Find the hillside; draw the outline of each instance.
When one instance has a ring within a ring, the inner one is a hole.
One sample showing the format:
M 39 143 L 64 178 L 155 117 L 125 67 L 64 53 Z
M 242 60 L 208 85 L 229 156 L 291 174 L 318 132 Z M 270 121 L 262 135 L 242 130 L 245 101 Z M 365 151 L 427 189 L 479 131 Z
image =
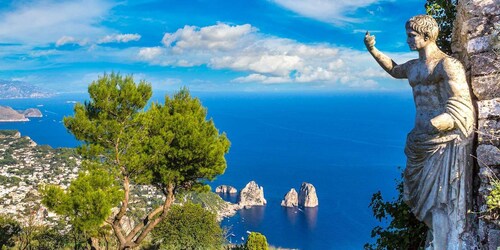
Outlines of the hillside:
M 36 214 L 36 219 L 41 221 L 53 219 L 55 215 L 47 212 L 44 208 L 40 206 L 40 195 L 38 191 L 39 186 L 45 184 L 55 184 L 67 187 L 72 179 L 76 177 L 79 170 L 79 166 L 81 162 L 73 149 L 63 148 L 54 149 L 49 146 L 43 145 L 38 145 L 27 136 L 22 136 L 19 132 L 11 130 L 0 130 L 0 213 L 5 214 L 9 214 L 19 218 L 27 218 L 31 214 Z
M 19 81 L 0 80 L 0 99 L 11 99 L 34 98 L 45 98 L 50 97 L 54 95 L 42 89 L 31 84 Z
M 74 149 L 66 148 L 52 148 L 46 145 L 38 145 L 27 136 L 22 136 L 17 130 L 0 130 L 0 214 L 6 214 L 25 222 L 30 218 L 41 224 L 53 224 L 59 219 L 55 214 L 50 212 L 40 204 L 41 198 L 38 189 L 42 184 L 55 184 L 67 189 L 72 180 L 77 177 L 81 164 L 81 160 Z M 145 213 L 147 207 L 162 203 L 163 195 L 152 186 L 140 185 L 132 185 L 132 189 L 130 213 L 140 219 Z M 218 214 L 219 220 L 226 216 L 232 216 L 235 212 L 232 205 L 222 200 L 217 194 L 209 192 L 202 194 L 181 194 L 176 201 L 182 203 L 188 200 L 199 203 L 204 207 Z
M 0 122 L 20 122 L 29 121 L 28 117 L 41 117 L 43 116 L 40 110 L 35 108 L 31 108 L 24 110 L 17 111 L 12 108 L 8 106 L 0 106 Z

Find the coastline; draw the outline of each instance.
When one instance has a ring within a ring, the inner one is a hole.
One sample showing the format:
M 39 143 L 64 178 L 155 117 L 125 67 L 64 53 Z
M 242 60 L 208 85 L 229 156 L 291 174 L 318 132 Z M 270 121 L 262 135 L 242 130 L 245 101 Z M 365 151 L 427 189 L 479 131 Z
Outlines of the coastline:
M 18 122 L 26 122 L 31 121 L 27 118 L 23 119 L 19 119 L 11 120 L 0 120 L 0 122 L 5 122 L 9 123 Z

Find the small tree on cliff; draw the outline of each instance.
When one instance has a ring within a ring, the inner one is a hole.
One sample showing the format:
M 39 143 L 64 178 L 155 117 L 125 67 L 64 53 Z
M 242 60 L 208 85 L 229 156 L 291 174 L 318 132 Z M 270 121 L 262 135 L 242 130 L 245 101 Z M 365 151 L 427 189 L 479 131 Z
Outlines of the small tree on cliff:
M 64 123 L 68 130 L 79 140 L 85 142 L 78 150 L 86 160 L 98 165 L 100 169 L 116 177 L 122 186 L 123 194 L 118 213 L 107 221 L 111 226 L 121 249 L 126 249 L 138 246 L 157 224 L 165 218 L 173 202 L 178 189 L 197 190 L 207 189 L 203 181 L 210 180 L 223 173 L 226 167 L 224 155 L 229 150 L 229 142 L 224 133 L 220 135 L 212 120 L 206 120 L 206 111 L 199 100 L 191 97 L 187 89 L 182 89 L 171 98 L 166 96 L 164 105 L 153 103 L 147 111 L 143 110 L 152 94 L 151 86 L 143 81 L 136 85 L 131 76 L 123 77 L 117 74 L 112 74 L 101 77 L 89 86 L 90 101 L 83 104 L 76 104 L 74 109 L 75 113 L 73 117 L 64 117 Z M 120 222 L 128 211 L 131 184 L 152 184 L 164 194 L 165 200 L 161 206 L 150 209 L 148 214 L 128 233 L 124 231 Z
M 61 187 L 54 185 L 47 185 L 41 189 L 42 197 L 42 203 L 54 212 L 67 218 L 72 227 L 72 232 L 75 248 L 76 249 L 85 241 L 92 242 L 91 238 L 97 236 L 99 229 L 103 223 L 111 214 L 111 209 L 119 204 L 123 196 L 123 193 L 112 176 L 106 171 L 98 168 L 94 170 L 85 165 L 84 168 L 90 170 L 81 172 L 77 178 L 71 182 L 70 187 L 65 192 Z
M 224 241 L 223 232 L 218 222 L 215 214 L 202 207 L 201 205 L 189 202 L 182 205 L 174 205 L 166 217 L 153 231 L 153 242 L 162 249 L 222 249 Z
M 266 237 L 262 234 L 257 232 L 251 232 L 249 235 L 244 247 L 245 247 L 246 250 L 266 250 L 268 249 L 268 245 Z

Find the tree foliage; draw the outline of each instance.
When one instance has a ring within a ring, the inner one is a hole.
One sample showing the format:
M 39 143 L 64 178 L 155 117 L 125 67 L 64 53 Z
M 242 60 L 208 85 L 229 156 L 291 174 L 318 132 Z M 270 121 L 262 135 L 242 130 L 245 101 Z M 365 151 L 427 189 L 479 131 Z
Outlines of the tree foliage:
M 4 215 L 0 215 L 0 249 L 3 249 L 5 247 L 12 247 L 15 245 L 15 241 L 16 237 L 20 234 L 21 230 L 21 225 L 15 220 L 11 218 Z
M 53 185 L 46 185 L 41 191 L 43 197 L 42 202 L 48 208 L 58 214 L 68 218 L 73 230 L 78 234 L 89 237 L 97 234 L 98 230 L 104 222 L 111 214 L 111 209 L 119 204 L 123 197 L 123 193 L 118 185 L 115 184 L 115 179 L 107 171 L 100 169 L 92 169 L 88 171 L 81 172 L 77 178 L 72 181 L 67 191 L 64 191 L 61 187 Z
M 268 245 L 266 237 L 262 234 L 257 232 L 251 232 L 249 235 L 247 240 L 245 244 L 245 249 L 248 250 L 266 250 L 268 249 Z
M 372 238 L 376 237 L 376 244 L 365 244 L 365 249 L 409 249 L 407 250 L 424 248 L 428 227 L 422 222 L 421 222 L 414 216 L 409 207 L 403 200 L 403 181 L 399 181 L 397 184 L 398 198 L 394 201 L 384 201 L 381 192 L 379 191 L 373 195 L 370 205 L 374 215 L 379 221 L 385 221 L 389 220 L 389 224 L 385 229 L 378 225 L 372 230 L 371 235 Z
M 205 181 L 213 179 L 225 171 L 226 163 L 224 156 L 229 150 L 229 142 L 224 133 L 220 135 L 212 120 L 206 120 L 207 112 L 198 99 L 191 97 L 187 89 L 182 89 L 172 97 L 166 97 L 164 105 L 153 103 L 148 110 L 143 110 L 152 94 L 151 85 L 143 81 L 136 84 L 131 76 L 122 77 L 118 73 L 101 77 L 89 86 L 90 101 L 75 105 L 73 117 L 64 117 L 64 123 L 67 128 L 76 138 L 84 143 L 78 151 L 90 165 L 113 176 L 121 185 L 123 195 L 118 213 L 107 221 L 111 226 L 121 249 L 137 247 L 157 224 L 166 217 L 175 197 L 176 192 L 180 190 L 206 190 Z M 129 232 L 124 231 L 120 222 L 129 210 L 130 184 L 142 184 L 153 185 L 164 194 L 165 199 L 161 207 L 150 207 L 145 218 L 136 219 L 136 226 Z
M 439 48 L 443 51 L 448 54 L 452 54 L 451 48 L 451 44 L 453 25 L 454 19 L 455 21 L 457 0 L 427 0 L 425 7 L 427 14 L 433 16 L 436 20 L 438 24 L 440 32 L 437 41 L 436 41 Z
M 200 205 L 189 202 L 183 205 L 174 205 L 166 217 L 153 231 L 153 241 L 159 244 L 161 249 L 221 249 L 224 242 L 223 233 L 216 219 L 216 215 L 205 209 Z

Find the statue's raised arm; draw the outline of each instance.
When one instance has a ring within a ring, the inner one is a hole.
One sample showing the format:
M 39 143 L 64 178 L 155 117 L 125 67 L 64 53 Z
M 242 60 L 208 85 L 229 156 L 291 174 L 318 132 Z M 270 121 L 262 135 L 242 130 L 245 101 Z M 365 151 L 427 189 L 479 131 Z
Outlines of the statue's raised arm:
M 369 31 L 367 31 L 364 38 L 364 42 L 367 49 L 381 67 L 394 78 L 403 79 L 407 78 L 406 73 L 406 69 L 405 71 L 406 65 L 399 65 L 392 60 L 392 59 L 381 52 L 375 47 L 375 43 L 376 43 L 374 35 L 370 35 Z

